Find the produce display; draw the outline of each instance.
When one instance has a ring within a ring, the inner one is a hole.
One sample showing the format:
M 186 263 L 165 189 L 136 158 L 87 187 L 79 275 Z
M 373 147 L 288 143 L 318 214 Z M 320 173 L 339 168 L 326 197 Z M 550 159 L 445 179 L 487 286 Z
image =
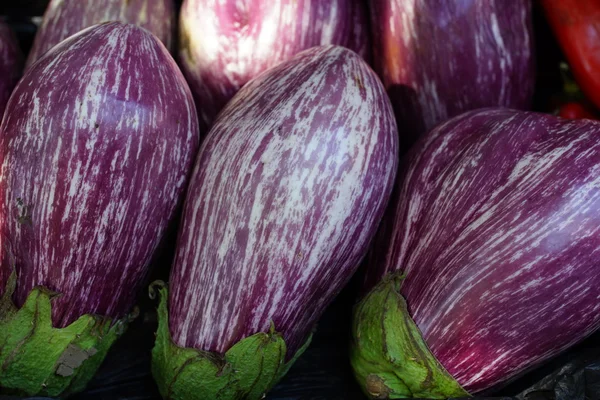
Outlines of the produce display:
M 28 70 L 13 92 L 0 128 L 0 193 L 0 229 L 3 249 L 0 270 L 0 387 L 30 394 L 62 395 L 83 389 L 115 339 L 124 331 L 138 291 L 147 272 L 149 262 L 182 197 L 199 144 L 198 123 L 191 93 L 181 73 L 165 47 L 149 32 L 135 26 L 112 22 L 89 28 L 54 47 Z
M 531 24 L 531 0 L 511 0 L 509 8 L 504 0 L 470 0 L 450 1 L 428 0 L 387 0 L 370 2 L 374 45 L 374 64 L 385 85 L 394 107 L 401 137 L 401 144 L 406 148 L 440 122 L 464 112 L 481 107 L 501 106 L 519 109 L 529 109 L 534 87 L 534 43 Z
M 179 56 L 182 68 L 194 93 L 202 127 L 210 127 L 219 112 L 240 88 L 255 76 L 302 51 L 314 46 L 332 44 L 346 46 L 369 60 L 370 42 L 366 4 L 363 0 L 257 0 L 249 1 L 227 0 L 185 0 L 181 8 L 179 39 L 180 43 Z
M 9 26 L 0 21 L 0 121 L 2 120 L 2 116 L 10 95 L 20 76 L 23 59 L 15 34 Z
M 175 8 L 173 0 L 50 0 L 39 29 L 37 33 L 31 50 L 26 61 L 26 69 L 30 66 L 49 50 L 63 40 L 83 29 L 99 23 L 110 21 L 117 21 L 139 25 L 156 35 L 171 52 L 174 48 L 175 20 Z
M 453 397 L 477 392 L 503 382 L 585 338 L 600 326 L 600 275 L 597 255 L 600 251 L 600 124 L 590 120 L 568 121 L 547 115 L 503 109 L 484 109 L 465 113 L 438 126 L 416 145 L 405 160 L 399 179 L 400 184 L 372 248 L 367 264 L 366 288 L 373 288 L 357 308 L 354 322 L 352 360 L 357 377 L 367 392 L 375 397 L 381 393 L 422 397 Z M 397 367 L 397 377 L 388 373 Z
M 302 352 L 318 319 L 327 305 L 351 277 L 367 249 L 383 213 L 393 186 L 398 159 L 397 132 L 391 106 L 380 81 L 360 56 L 346 48 L 329 45 L 307 50 L 250 81 L 223 110 L 202 146 L 188 190 L 169 287 L 168 330 L 164 305 L 154 355 L 153 370 L 163 396 L 172 399 L 200 399 L 217 398 L 218 393 L 244 394 L 243 398 L 259 399 Z
M 597 91 L 600 8 L 597 0 L 511 0 L 417 0 L 0 0 L 0 400 L 99 399 L 189 400 L 466 398 L 516 400 L 571 400 L 600 397 L 600 186 L 600 96 Z

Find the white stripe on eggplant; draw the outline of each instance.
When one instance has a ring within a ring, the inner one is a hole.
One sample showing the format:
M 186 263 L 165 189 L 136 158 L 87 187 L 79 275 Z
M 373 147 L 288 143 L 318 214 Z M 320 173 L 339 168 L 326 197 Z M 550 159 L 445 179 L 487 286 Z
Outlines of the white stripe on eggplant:
M 62 42 L 31 67 L 17 87 L 7 107 L 7 117 L 0 127 L 1 182 L 0 217 L 4 222 L 2 233 L 7 242 L 2 244 L 15 256 L 18 280 L 15 299 L 20 306 L 33 286 L 42 285 L 63 295 L 53 301 L 53 319 L 56 326 L 64 326 L 83 314 L 90 313 L 119 318 L 129 311 L 149 262 L 181 199 L 199 144 L 198 122 L 192 96 L 183 76 L 165 47 L 150 32 L 135 26 L 113 22 L 94 26 Z M 8 253 L 4 251 L 0 279 L 1 288 L 9 272 Z
M 54 46 L 70 36 L 84 29 L 99 23 L 114 21 L 135 24 L 148 30 L 158 37 L 169 50 L 174 50 L 175 8 L 174 0 L 51 0 L 44 14 L 42 22 L 36 34 L 33 45 L 26 62 L 26 68 L 28 68 Z
M 466 111 L 482 107 L 502 106 L 527 110 L 533 93 L 534 77 L 534 59 L 531 47 L 531 2 L 527 0 L 514 0 L 509 9 L 503 0 L 485 0 L 450 2 L 441 2 L 437 0 L 389 0 L 370 2 L 374 49 L 378 56 L 374 61 L 376 70 L 382 79 L 392 100 L 401 136 L 401 144 L 409 145 L 440 122 Z
M 236 0 L 185 0 L 181 10 L 179 30 L 181 44 L 179 56 L 183 70 L 195 96 L 203 127 L 210 127 L 220 110 L 244 84 L 262 72 L 304 50 L 314 46 L 332 44 L 345 46 L 355 51 L 369 61 L 370 53 L 366 5 L 357 0 L 331 0 L 326 2 L 319 0 L 255 0 L 240 2 Z
M 245 86 L 224 109 L 203 144 L 188 191 L 173 270 L 171 275 L 169 309 L 171 334 L 178 345 L 222 353 L 243 337 L 268 329 L 271 321 L 282 332 L 291 356 L 303 343 L 323 309 L 351 276 L 362 257 L 380 219 L 392 187 L 397 161 L 397 131 L 390 104 L 383 87 L 374 73 L 356 53 L 341 47 L 327 46 L 306 51 L 260 75 Z
M 583 339 L 600 326 L 600 273 L 600 124 L 593 121 L 568 122 L 551 116 L 504 109 L 489 109 L 466 113 L 437 127 L 422 139 L 411 152 L 399 177 L 400 187 L 388 212 L 385 228 L 380 230 L 368 260 L 368 286 L 372 285 L 387 273 L 402 270 L 407 274 L 401 290 L 406 299 L 409 310 L 434 355 L 467 391 L 475 393 L 508 379 Z

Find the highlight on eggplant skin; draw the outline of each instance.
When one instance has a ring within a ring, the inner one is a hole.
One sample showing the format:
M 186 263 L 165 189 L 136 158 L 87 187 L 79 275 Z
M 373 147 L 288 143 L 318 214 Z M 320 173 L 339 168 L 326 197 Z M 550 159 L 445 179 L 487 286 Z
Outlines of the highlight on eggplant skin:
M 11 94 L 21 75 L 22 70 L 23 58 L 16 35 L 8 25 L 0 21 L 0 122 L 1 122 L 5 107 Z
M 165 47 L 149 32 L 133 25 L 110 22 L 86 29 L 55 46 L 28 70 L 13 92 L 0 131 L 0 213 L 3 255 L 0 270 L 0 295 L 14 266 L 19 276 L 14 301 L 20 307 L 31 290 L 38 285 L 61 294 L 51 302 L 54 327 L 64 327 L 83 314 L 94 314 L 118 319 L 130 312 L 151 257 L 183 197 L 183 193 L 199 146 L 198 122 L 192 96 L 183 76 Z
M 465 113 L 438 126 L 414 146 L 399 173 L 399 189 L 395 191 L 366 262 L 367 279 L 366 288 L 370 288 L 388 274 L 401 272 L 406 276 L 399 292 L 406 300 L 410 314 L 435 357 L 468 393 L 476 393 L 511 379 L 582 340 L 600 327 L 600 139 L 600 123 L 587 120 L 567 121 L 548 115 L 505 109 L 485 109 Z
M 370 61 L 371 43 L 368 22 L 368 9 L 364 0 L 254 0 L 241 2 L 237 0 L 184 0 L 181 10 L 179 25 L 179 61 L 196 99 L 202 129 L 209 129 L 220 111 L 239 89 L 255 76 L 302 51 L 314 46 L 334 44 L 348 47 Z
M 438 124 L 464 112 L 483 107 L 499 106 L 525 110 L 529 109 L 533 95 L 535 79 L 535 58 L 531 0 L 512 0 L 509 8 L 504 0 L 441 1 L 437 0 L 386 0 L 370 2 L 375 68 L 386 87 L 394 108 L 398 126 L 402 127 L 400 142 L 404 149 L 408 149 L 417 139 Z
M 174 0 L 50 0 L 26 61 L 26 68 L 28 68 L 46 52 L 66 38 L 86 28 L 100 23 L 114 21 L 135 24 L 152 32 L 170 51 L 174 50 L 174 38 L 176 26 L 176 13 Z
M 258 332 L 268 332 L 272 321 L 285 340 L 289 359 L 304 343 L 324 309 L 351 277 L 363 257 L 380 221 L 393 186 L 398 158 L 397 130 L 389 100 L 377 76 L 357 54 L 340 46 L 323 46 L 307 50 L 260 75 L 242 88 L 221 113 L 202 146 L 188 190 L 170 282 L 169 316 L 171 336 L 178 346 L 222 353 L 243 338 Z

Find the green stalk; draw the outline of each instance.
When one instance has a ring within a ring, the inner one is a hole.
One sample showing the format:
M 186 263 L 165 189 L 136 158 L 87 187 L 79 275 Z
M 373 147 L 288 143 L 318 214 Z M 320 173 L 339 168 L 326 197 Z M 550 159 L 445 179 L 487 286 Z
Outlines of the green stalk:
M 63 397 L 83 390 L 99 367 L 113 343 L 126 329 L 131 318 L 115 321 L 109 318 L 95 315 L 83 315 L 65 328 L 53 328 L 51 316 L 51 300 L 58 295 L 43 287 L 36 287 L 28 295 L 25 303 L 19 310 L 11 300 L 16 286 L 16 273 L 12 272 L 3 295 L 0 299 L 0 392 L 13 395 Z
M 356 377 L 365 394 L 373 399 L 430 398 L 470 397 L 469 393 L 465 391 L 437 360 L 429 349 L 416 325 L 408 313 L 406 300 L 398 293 L 402 277 L 394 275 L 386 278 L 371 291 L 355 308 L 354 314 L 351 349 L 350 353 L 351 363 Z
M 167 300 L 169 295 L 163 282 L 154 282 L 150 288 L 150 296 L 154 299 L 156 286 L 160 295 L 158 310 L 158 328 L 155 346 L 152 352 L 152 372 L 162 397 L 169 400 L 183 400 L 208 399 L 219 400 L 242 399 L 250 400 L 262 398 L 287 372 L 291 366 L 310 344 L 310 337 L 289 362 L 285 362 L 287 348 L 282 335 L 276 331 L 273 324 L 269 333 L 260 332 L 241 340 L 229 349 L 224 355 L 178 346 L 172 340 L 169 329 Z

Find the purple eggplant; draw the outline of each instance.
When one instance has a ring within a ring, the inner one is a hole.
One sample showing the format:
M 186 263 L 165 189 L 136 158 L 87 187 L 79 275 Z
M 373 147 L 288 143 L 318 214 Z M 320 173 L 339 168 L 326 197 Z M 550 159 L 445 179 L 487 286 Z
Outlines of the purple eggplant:
M 255 0 L 249 1 L 227 0 L 185 0 L 181 11 L 179 32 L 180 40 L 179 58 L 184 72 L 196 99 L 202 127 L 210 127 L 218 113 L 240 88 L 258 74 L 304 50 L 314 46 L 333 44 L 348 47 L 369 60 L 370 43 L 367 8 L 362 0 Z
M 174 36 L 176 23 L 175 16 L 175 6 L 172 0 L 51 0 L 46 10 L 40 27 L 37 33 L 26 63 L 27 68 L 54 46 L 68 37 L 90 26 L 104 22 L 113 21 L 135 24 L 148 30 L 157 36 L 170 51 L 174 51 Z
M 26 313 L 31 302 L 51 300 L 51 311 L 43 321 L 48 330 L 23 336 L 32 353 L 22 351 L 18 364 L 7 360 L 14 348 L 0 345 L 0 386 L 11 387 L 11 376 L 27 373 L 39 377 L 25 382 L 26 387 L 12 387 L 30 393 L 60 394 L 63 388 L 74 389 L 69 379 L 76 379 L 80 389 L 94 367 L 82 365 L 80 378 L 76 370 L 59 382 L 53 381 L 60 372 L 61 348 L 42 344 L 50 341 L 70 352 L 75 344 L 93 346 L 93 354 L 108 350 L 99 331 L 74 331 L 87 316 L 108 329 L 130 312 L 152 256 L 181 201 L 200 142 L 196 110 L 190 90 L 171 55 L 154 35 L 134 25 L 111 22 L 86 29 L 55 46 L 28 70 L 13 92 L 0 131 L 0 207 L 2 258 L 0 281 L 4 305 L 12 298 L 14 311 Z M 26 332 L 7 315 L 0 315 L 0 344 L 5 333 L 10 338 Z M 73 342 L 61 343 L 70 334 L 74 333 Z M 48 360 L 47 366 L 35 361 L 36 357 Z M 46 335 L 56 331 L 56 343 Z M 86 333 L 95 338 L 84 341 Z M 36 311 L 32 317 L 45 316 Z
M 531 0 L 513 0 L 508 8 L 504 0 L 379 0 L 370 2 L 374 45 L 374 63 L 392 101 L 401 135 L 401 144 L 407 149 L 416 139 L 439 123 L 463 112 L 482 107 L 501 106 L 525 110 L 530 106 L 534 84 L 534 62 L 531 11 Z
M 395 387 L 396 381 L 389 378 L 389 371 L 400 371 L 400 366 L 386 362 L 396 357 L 378 350 L 370 354 L 372 343 L 386 343 L 379 348 L 393 349 L 406 344 L 396 330 L 404 329 L 401 320 L 417 326 L 419 339 L 440 365 L 423 373 L 429 376 L 443 370 L 464 390 L 472 394 L 506 382 L 582 340 L 600 327 L 600 123 L 588 120 L 571 122 L 548 115 L 496 108 L 467 112 L 440 125 L 418 142 L 408 156 L 399 174 L 399 184 L 367 260 L 367 288 L 374 288 L 357 309 L 354 332 L 353 363 L 360 382 L 373 397 Z M 416 397 L 458 397 L 462 392 L 422 392 L 428 387 L 417 379 L 410 391 Z M 429 381 L 429 390 L 440 389 Z M 388 300 L 383 300 L 382 293 L 388 293 Z M 403 277 L 389 278 L 401 273 Z
M 0 122 L 1 122 L 5 107 L 11 93 L 17 83 L 21 73 L 23 58 L 16 36 L 9 26 L 0 21 Z
M 392 189 L 397 167 L 397 132 L 392 110 L 381 81 L 359 55 L 341 46 L 322 46 L 305 51 L 260 75 L 244 86 L 220 114 L 202 146 L 187 194 L 171 277 L 168 316 L 170 330 L 160 332 L 154 360 L 155 375 L 164 398 L 186 398 L 184 393 L 194 393 L 198 399 L 215 398 L 214 387 L 257 398 L 273 384 L 287 361 L 298 355 L 324 309 L 351 277 L 364 255 L 380 221 Z M 263 348 L 277 340 L 266 339 L 257 352 L 247 350 L 248 340 L 275 330 L 286 346 L 272 351 Z M 189 362 L 217 365 L 225 372 L 212 387 L 212 373 L 190 367 Z M 177 349 L 166 350 L 164 335 L 171 335 Z M 170 361 L 187 349 L 193 360 L 179 358 L 180 364 Z M 180 373 L 185 366 L 186 373 L 199 377 L 186 382 Z M 268 359 L 275 365 L 273 374 L 265 372 Z M 239 363 L 250 358 L 257 363 L 250 366 Z M 239 371 L 240 379 L 231 378 L 230 371 Z M 211 364 L 203 355 L 213 353 Z M 181 386 L 197 385 L 195 391 Z M 275 362 L 268 357 L 276 352 Z

